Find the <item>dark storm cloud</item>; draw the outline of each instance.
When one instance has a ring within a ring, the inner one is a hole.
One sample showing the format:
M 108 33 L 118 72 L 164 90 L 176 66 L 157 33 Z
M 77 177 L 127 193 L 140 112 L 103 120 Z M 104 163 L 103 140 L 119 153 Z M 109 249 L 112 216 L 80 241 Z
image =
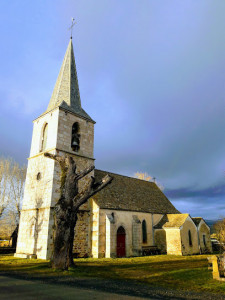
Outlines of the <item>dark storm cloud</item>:
M 224 203 L 225 201 L 225 183 L 223 183 L 216 186 L 206 188 L 197 190 L 192 188 L 181 188 L 172 190 L 170 189 L 165 189 L 164 191 L 167 197 L 174 200 L 174 199 L 189 198 L 198 198 L 203 200 L 201 201 L 205 201 L 206 197 L 207 198 L 211 199 L 208 201 L 213 201 L 211 200 L 212 198 L 221 197 L 219 198 L 224 197 Z M 225 209 L 225 204 L 224 207 Z
M 182 213 L 188 213 L 193 217 L 202 217 L 206 219 L 216 220 L 220 218 L 225 218 L 225 212 L 224 197 L 221 198 L 218 197 L 214 198 L 207 199 L 209 198 L 207 198 L 203 200 L 198 198 L 188 198 L 172 200 L 173 205 Z

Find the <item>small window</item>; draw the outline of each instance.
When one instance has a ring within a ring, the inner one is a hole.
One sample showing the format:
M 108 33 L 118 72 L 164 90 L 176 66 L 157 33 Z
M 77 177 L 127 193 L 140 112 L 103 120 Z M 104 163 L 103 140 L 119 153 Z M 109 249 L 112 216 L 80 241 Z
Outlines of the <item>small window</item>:
M 45 151 L 47 143 L 48 127 L 48 123 L 46 123 L 43 130 L 42 137 L 41 146 L 41 150 L 40 150 L 41 152 Z
M 36 177 L 36 178 L 38 182 L 41 178 L 41 173 L 39 171 Z
M 192 240 L 191 231 L 189 229 L 188 233 L 189 241 L 189 246 L 192 246 Z
M 75 122 L 72 127 L 72 132 L 71 143 L 71 147 L 73 151 L 77 152 L 79 150 L 80 146 L 80 141 L 79 126 L 78 122 Z
M 207 236 L 203 235 L 203 243 L 206 248 L 206 237 Z
M 146 222 L 144 219 L 142 222 L 142 241 L 143 243 L 147 243 L 147 229 Z

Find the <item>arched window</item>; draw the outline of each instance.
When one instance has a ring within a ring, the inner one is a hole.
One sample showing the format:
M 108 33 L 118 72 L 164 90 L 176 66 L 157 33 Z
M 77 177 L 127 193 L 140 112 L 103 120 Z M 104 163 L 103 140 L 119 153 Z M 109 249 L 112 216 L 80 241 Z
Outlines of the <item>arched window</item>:
M 124 227 L 120 226 L 117 231 L 117 257 L 125 257 L 126 255 L 126 233 Z
M 43 132 L 42 134 L 41 149 L 40 151 L 42 152 L 43 151 L 46 149 L 47 142 L 48 128 L 48 124 L 47 122 L 44 126 Z
M 188 234 L 189 242 L 189 246 L 192 246 L 192 240 L 191 231 L 189 229 Z
M 79 150 L 80 146 L 80 140 L 79 127 L 79 123 L 77 122 L 75 122 L 72 127 L 72 133 L 71 142 L 71 146 L 72 150 L 77 152 Z
M 146 222 L 144 219 L 142 222 L 142 241 L 143 243 L 147 243 L 147 229 Z

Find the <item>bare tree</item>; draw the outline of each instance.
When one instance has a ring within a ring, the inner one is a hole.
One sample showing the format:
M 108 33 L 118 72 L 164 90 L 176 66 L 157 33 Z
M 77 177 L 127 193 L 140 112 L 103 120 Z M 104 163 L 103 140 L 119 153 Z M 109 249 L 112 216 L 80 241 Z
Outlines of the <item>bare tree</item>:
M 25 179 L 26 173 L 26 167 L 22 167 L 11 158 L 1 158 L 0 161 L 0 216 L 2 223 L 1 229 L 3 230 L 4 226 L 3 225 L 4 223 L 8 231 L 12 231 L 18 226 L 19 222 L 20 208 L 22 203 L 22 199 Z
M 223 219 L 222 219 L 216 222 L 213 226 L 214 232 L 215 230 L 216 237 L 220 243 L 220 247 L 225 251 L 225 218 Z
M 134 175 L 134 177 L 139 179 L 151 182 L 154 182 L 159 188 L 159 189 L 163 191 L 164 189 L 163 185 L 155 178 L 151 176 L 146 172 L 136 172 Z
M 87 175 L 94 171 L 94 166 L 89 167 L 80 172 L 76 173 L 76 164 L 72 157 L 66 156 L 53 155 L 49 153 L 44 153 L 45 156 L 58 162 L 61 169 L 61 175 L 60 180 L 61 184 L 60 189 L 60 197 L 54 208 L 54 218 L 55 222 L 54 239 L 53 250 L 52 267 L 66 270 L 68 267 L 73 265 L 73 259 L 72 255 L 74 236 L 74 229 L 76 224 L 78 211 L 81 205 L 85 203 L 88 199 L 105 187 L 114 179 L 107 174 L 100 182 L 95 183 L 95 179 L 92 175 L 89 179 Z M 78 182 L 83 178 L 83 187 L 81 190 L 78 186 Z
M 146 173 L 142 172 L 136 172 L 134 175 L 134 177 L 142 180 L 149 181 L 153 181 L 153 177 L 149 175 L 149 174 L 145 172 Z
M 26 174 L 26 167 L 24 166 L 20 167 L 19 164 L 14 162 L 12 165 L 10 183 L 10 197 L 9 208 L 11 212 L 12 216 L 14 216 L 15 223 L 17 224 L 19 223 L 20 211 L 22 203 L 23 194 L 24 190 L 24 186 Z
M 0 218 L 2 217 L 3 213 L 7 206 L 10 198 L 9 197 L 9 190 L 10 186 L 9 181 L 11 169 L 10 167 L 11 163 L 10 159 L 6 159 L 2 158 L 0 160 Z

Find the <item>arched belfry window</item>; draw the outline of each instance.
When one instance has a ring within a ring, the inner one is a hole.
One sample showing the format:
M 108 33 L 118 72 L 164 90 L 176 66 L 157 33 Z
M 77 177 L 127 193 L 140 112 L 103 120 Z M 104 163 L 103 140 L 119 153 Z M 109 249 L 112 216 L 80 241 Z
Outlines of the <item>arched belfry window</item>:
M 72 127 L 72 133 L 71 142 L 71 146 L 72 150 L 77 152 L 79 150 L 80 146 L 80 140 L 79 127 L 79 123 L 77 122 L 75 122 Z
M 189 242 L 189 246 L 192 246 L 192 240 L 191 231 L 189 229 L 188 234 Z
M 41 149 L 40 151 L 42 152 L 43 151 L 46 149 L 47 142 L 48 128 L 48 124 L 47 122 L 44 126 L 42 134 Z
M 144 219 L 142 222 L 142 241 L 143 243 L 147 243 L 147 229 L 146 222 Z

